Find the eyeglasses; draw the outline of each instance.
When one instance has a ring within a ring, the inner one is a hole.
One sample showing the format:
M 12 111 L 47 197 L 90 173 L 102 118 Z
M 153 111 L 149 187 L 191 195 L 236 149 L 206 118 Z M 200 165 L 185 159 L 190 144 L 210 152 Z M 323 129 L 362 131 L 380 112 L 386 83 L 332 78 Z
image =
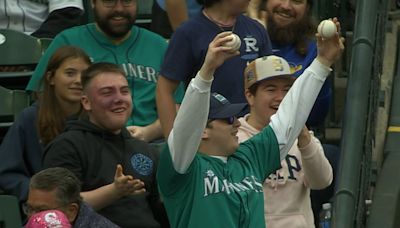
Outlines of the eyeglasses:
M 41 212 L 42 211 L 51 210 L 55 210 L 60 209 L 66 206 L 64 205 L 65 206 L 61 206 L 53 208 L 39 207 L 37 208 L 33 207 L 30 205 L 26 203 L 22 204 L 22 209 L 25 215 L 31 215 L 35 213 Z
M 126 7 L 128 6 L 132 6 L 136 1 L 137 0 L 101 0 L 103 4 L 104 7 L 110 8 L 115 7 L 118 1 L 121 2 L 122 5 Z
M 208 122 L 209 123 L 215 120 L 222 120 L 226 122 L 230 125 L 234 124 L 236 119 L 236 117 L 232 116 L 231 117 L 219 119 L 209 119 Z

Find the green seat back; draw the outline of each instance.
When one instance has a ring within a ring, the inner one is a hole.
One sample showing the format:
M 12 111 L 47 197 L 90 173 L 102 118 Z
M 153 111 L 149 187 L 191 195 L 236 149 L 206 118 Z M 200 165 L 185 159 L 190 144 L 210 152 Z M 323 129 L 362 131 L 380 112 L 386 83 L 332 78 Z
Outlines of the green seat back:
M 21 228 L 22 226 L 20 213 L 17 199 L 15 196 L 7 195 L 0 195 L 0 227 L 9 228 Z
M 37 38 L 31 36 L 21 32 L 7 29 L 0 29 L 0 52 L 2 56 L 6 56 L 6 58 L 0 58 L 0 65 L 23 65 L 36 64 L 40 58 L 42 54 L 41 50 L 41 45 Z
M 138 6 L 137 13 L 136 24 L 142 27 L 149 28 L 151 23 L 152 14 L 152 10 L 153 0 L 138 0 L 137 3 L 137 8 Z
M 39 41 L 41 49 L 41 53 L 44 54 L 44 53 L 51 43 L 53 39 L 51 38 L 39 38 Z
M 0 87 L 0 123 L 0 127 L 7 127 L 11 126 L 14 121 L 24 108 L 28 107 L 30 104 L 29 95 L 24 92 L 26 91 L 18 90 L 13 90 L 5 88 L 1 86 Z
M 2 56 L 0 59 L 0 66 L 3 67 L 5 66 L 18 67 L 23 70 L 19 70 L 15 72 L 13 71 L 0 72 L 0 78 L 6 78 L 22 76 L 28 76 L 32 75 L 35 66 L 39 61 L 39 60 L 42 55 L 42 49 L 40 41 L 36 38 L 21 32 L 7 29 L 0 29 L 0 52 Z

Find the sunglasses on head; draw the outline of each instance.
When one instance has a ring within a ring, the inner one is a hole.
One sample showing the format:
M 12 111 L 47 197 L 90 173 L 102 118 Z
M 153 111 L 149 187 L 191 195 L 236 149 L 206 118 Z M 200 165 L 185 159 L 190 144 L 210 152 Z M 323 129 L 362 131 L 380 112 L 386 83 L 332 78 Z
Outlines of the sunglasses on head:
M 236 117 L 232 116 L 231 117 L 225 118 L 219 118 L 213 119 L 209 119 L 208 122 L 209 123 L 215 120 L 222 120 L 226 122 L 230 125 L 234 124 L 234 123 L 236 119 Z

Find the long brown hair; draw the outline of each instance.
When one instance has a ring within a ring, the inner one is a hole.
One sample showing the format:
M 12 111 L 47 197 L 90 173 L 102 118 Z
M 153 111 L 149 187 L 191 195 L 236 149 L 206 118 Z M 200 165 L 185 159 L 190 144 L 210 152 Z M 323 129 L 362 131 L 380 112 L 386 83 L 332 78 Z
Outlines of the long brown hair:
M 63 129 L 65 125 L 66 117 L 61 108 L 61 106 L 55 94 L 55 87 L 50 83 L 50 79 L 55 76 L 56 71 L 66 60 L 71 59 L 75 59 L 79 58 L 83 60 L 90 65 L 91 61 L 88 55 L 81 49 L 77 47 L 73 46 L 63 46 L 55 51 L 55 52 L 49 60 L 45 74 L 42 79 L 42 85 L 43 91 L 39 98 L 38 119 L 37 123 L 38 127 L 38 133 L 42 144 L 45 145 L 54 139 Z

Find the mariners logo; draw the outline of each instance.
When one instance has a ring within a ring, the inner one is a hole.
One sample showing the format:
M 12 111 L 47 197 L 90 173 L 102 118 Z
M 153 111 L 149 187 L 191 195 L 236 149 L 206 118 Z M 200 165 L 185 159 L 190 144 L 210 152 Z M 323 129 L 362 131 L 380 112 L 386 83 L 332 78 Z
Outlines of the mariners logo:
M 153 161 L 148 157 L 142 154 L 136 154 L 131 157 L 131 163 L 134 170 L 138 173 L 144 176 L 147 176 L 151 174 L 153 169 Z

